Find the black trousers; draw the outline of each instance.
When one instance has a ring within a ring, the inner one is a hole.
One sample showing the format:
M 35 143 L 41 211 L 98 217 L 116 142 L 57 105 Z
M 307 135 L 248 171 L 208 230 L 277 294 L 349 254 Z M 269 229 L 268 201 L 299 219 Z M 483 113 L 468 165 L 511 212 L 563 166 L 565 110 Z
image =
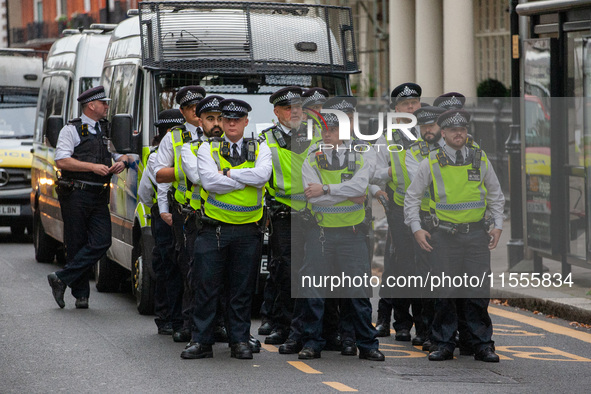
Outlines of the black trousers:
M 195 305 L 192 316 L 193 325 L 192 340 L 206 345 L 214 343 L 214 331 L 218 301 L 222 297 L 221 290 L 223 285 L 227 305 L 228 333 L 230 344 L 241 342 L 248 342 L 250 335 L 252 298 L 256 281 L 257 270 L 262 248 L 262 238 L 259 226 L 253 223 L 242 225 L 223 224 L 219 226 L 205 225 L 199 232 L 195 242 L 192 276 L 195 292 Z
M 64 227 L 64 238 L 67 262 L 64 269 L 56 272 L 57 277 L 71 288 L 72 294 L 75 298 L 88 297 L 90 293 L 89 280 L 94 264 L 105 255 L 111 244 L 111 223 L 108 205 L 109 201 L 109 188 L 99 193 L 84 190 L 76 189 L 66 196 L 59 196 L 59 199 Z
M 158 327 L 161 327 L 169 322 L 172 323 L 173 330 L 178 331 L 183 327 L 182 308 L 183 287 L 184 285 L 183 278 L 177 264 L 174 263 L 174 238 L 171 226 L 164 222 L 160 216 L 160 212 L 157 204 L 154 204 L 151 209 L 151 228 L 155 243 L 152 253 L 152 266 L 155 277 L 154 300 L 155 315 L 156 315 L 155 321 Z
M 182 310 L 183 326 L 184 329 L 191 329 L 191 319 L 194 299 L 189 274 L 191 266 L 191 257 L 188 253 L 185 240 L 185 216 L 178 209 L 178 205 L 175 204 L 170 206 L 173 224 L 172 229 L 175 242 L 175 253 L 174 260 L 177 264 L 177 268 L 180 272 L 182 276 L 183 282 Z

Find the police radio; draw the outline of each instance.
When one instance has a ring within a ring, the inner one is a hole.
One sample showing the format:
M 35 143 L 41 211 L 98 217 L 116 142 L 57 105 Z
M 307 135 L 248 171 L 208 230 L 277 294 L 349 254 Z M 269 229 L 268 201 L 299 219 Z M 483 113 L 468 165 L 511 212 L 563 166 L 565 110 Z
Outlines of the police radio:
M 482 150 L 480 149 L 475 149 L 473 158 L 472 165 L 474 169 L 479 169 L 481 165 L 482 154 Z
M 287 144 L 283 136 L 283 135 L 279 129 L 279 126 L 275 127 L 272 130 L 273 135 L 280 147 L 284 148 L 288 145 Z
M 315 159 L 318 166 L 321 169 L 327 170 L 329 168 L 329 164 L 325 153 L 323 152 L 316 152 L 316 156 Z
M 88 129 L 88 125 L 83 123 L 80 127 L 81 132 L 81 136 L 84 136 L 82 137 L 88 136 L 89 132 Z
M 256 142 L 253 140 L 247 142 L 247 161 L 252 162 L 254 162 L 256 158 Z
M 230 157 L 230 143 L 227 141 L 222 141 L 221 144 L 220 151 L 222 156 L 226 157 Z
M 355 157 L 355 153 L 351 154 L 351 152 L 347 152 L 347 167 L 348 171 L 353 172 L 356 170 L 356 164 Z

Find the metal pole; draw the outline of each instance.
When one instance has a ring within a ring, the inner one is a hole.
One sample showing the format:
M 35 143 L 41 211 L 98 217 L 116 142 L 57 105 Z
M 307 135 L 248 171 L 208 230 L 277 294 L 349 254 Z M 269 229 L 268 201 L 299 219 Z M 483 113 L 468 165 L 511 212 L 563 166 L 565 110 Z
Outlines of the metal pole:
M 512 116 L 512 123 L 509 137 L 505 143 L 506 150 L 509 155 L 510 212 L 511 212 L 511 238 L 507 245 L 508 260 L 509 270 L 523 259 L 524 255 L 522 198 L 523 198 L 522 183 L 521 158 L 520 105 L 520 58 L 519 19 L 516 8 L 519 3 L 519 0 L 509 0 L 510 14 L 510 26 L 512 45 L 511 76 Z

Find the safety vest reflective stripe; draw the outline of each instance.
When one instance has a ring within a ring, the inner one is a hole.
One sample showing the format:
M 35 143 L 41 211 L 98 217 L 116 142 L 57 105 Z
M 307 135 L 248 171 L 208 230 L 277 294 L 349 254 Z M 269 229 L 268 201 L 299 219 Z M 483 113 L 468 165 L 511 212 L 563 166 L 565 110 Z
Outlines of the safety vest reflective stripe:
M 313 211 L 323 213 L 346 213 L 355 212 L 364 209 L 364 206 L 361 204 L 353 204 L 355 205 L 341 206 L 328 206 L 312 205 Z
M 204 211 L 207 216 L 225 223 L 236 224 L 243 224 L 255 222 L 262 218 L 263 211 L 262 198 L 263 200 L 264 189 L 246 185 L 244 189 L 222 194 L 218 194 L 203 189 L 201 194 L 204 200 Z M 233 169 L 248 168 L 255 168 L 255 162 L 246 161 L 237 166 L 232 166 L 230 162 L 220 155 L 220 149 L 221 145 L 219 141 L 214 141 L 210 143 L 210 150 L 212 157 L 216 163 L 218 170 L 225 168 Z M 258 156 L 259 152 L 259 146 L 257 142 L 255 153 L 255 160 Z
M 172 144 L 174 156 L 174 167 L 175 181 L 171 182 L 175 190 L 175 200 L 184 205 L 187 201 L 186 192 L 187 194 L 187 183 L 186 176 L 182 168 L 181 149 L 183 144 L 182 133 L 182 128 L 176 127 L 170 131 L 172 139 Z
M 406 190 L 410 184 L 410 181 L 406 167 L 405 161 L 406 157 L 406 148 L 398 152 L 394 151 L 390 151 L 390 159 L 392 171 L 392 180 L 387 184 L 394 192 L 394 201 L 397 205 L 404 206 L 404 199 Z M 399 133 L 396 129 L 393 133 Z M 388 141 L 389 145 L 393 141 Z
M 201 198 L 200 193 L 201 187 L 197 184 L 193 184 L 190 191 L 189 199 L 190 199 L 189 203 L 191 207 L 195 210 L 199 210 L 201 207 Z M 197 152 L 202 142 L 192 142 L 190 148 L 194 155 L 197 156 Z
M 472 163 L 459 166 L 452 165 L 440 166 L 439 162 L 436 156 L 437 150 L 429 154 L 429 162 L 433 184 L 434 196 L 431 197 L 430 208 L 434 210 L 439 219 L 454 223 L 464 223 L 477 222 L 483 218 L 486 210 L 486 201 L 487 191 L 485 186 L 483 180 L 488 170 L 488 162 L 485 154 L 483 151 L 479 171 L 479 180 L 468 180 L 468 170 L 474 170 Z

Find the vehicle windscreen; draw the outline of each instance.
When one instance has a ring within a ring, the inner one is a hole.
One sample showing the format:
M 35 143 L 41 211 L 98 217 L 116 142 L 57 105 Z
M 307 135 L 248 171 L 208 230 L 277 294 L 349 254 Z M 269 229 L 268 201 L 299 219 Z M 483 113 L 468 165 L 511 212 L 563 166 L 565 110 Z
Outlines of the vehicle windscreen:
M 3 92 L 0 89 L 0 138 L 4 139 L 21 138 L 32 138 L 33 135 L 38 93 L 25 93 Z

